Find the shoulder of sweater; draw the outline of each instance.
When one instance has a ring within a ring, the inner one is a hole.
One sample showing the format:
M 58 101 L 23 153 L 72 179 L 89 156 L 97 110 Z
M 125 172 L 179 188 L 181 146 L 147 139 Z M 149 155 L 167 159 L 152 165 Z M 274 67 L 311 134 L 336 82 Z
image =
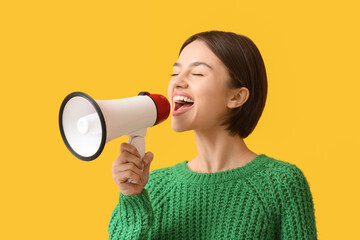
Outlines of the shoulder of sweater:
M 269 157 L 269 160 L 266 166 L 265 170 L 266 171 L 262 173 L 267 176 L 274 182 L 274 181 L 283 185 L 284 184 L 288 184 L 296 182 L 300 184 L 307 184 L 307 181 L 305 176 L 302 170 L 295 164 L 281 160 L 276 159 L 272 158 Z
M 293 172 L 300 171 L 301 173 L 301 169 L 295 164 L 282 160 L 277 159 L 270 157 L 268 157 L 268 160 L 266 165 L 265 165 L 267 170 L 271 170 L 273 172 Z
M 267 162 L 261 170 L 251 178 L 252 183 L 259 191 L 263 193 L 264 199 L 267 199 L 270 204 L 269 208 L 278 215 L 283 211 L 286 212 L 291 212 L 294 205 L 299 206 L 304 205 L 311 206 L 312 202 L 312 196 L 309 184 L 302 170 L 295 164 L 286 161 L 269 158 Z M 306 203 L 298 203 L 301 201 L 306 201 Z M 289 210 L 281 210 L 286 208 Z

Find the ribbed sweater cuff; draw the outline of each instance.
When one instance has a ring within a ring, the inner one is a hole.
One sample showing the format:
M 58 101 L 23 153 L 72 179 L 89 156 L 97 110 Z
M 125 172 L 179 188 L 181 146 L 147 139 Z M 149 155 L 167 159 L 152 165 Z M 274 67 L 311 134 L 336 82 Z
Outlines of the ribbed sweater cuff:
M 120 193 L 119 197 L 120 217 L 122 220 L 123 218 L 127 225 L 139 224 L 151 226 L 153 221 L 153 212 L 151 202 L 149 197 L 148 190 L 144 188 L 142 193 L 135 195 L 131 195 L 127 196 Z
M 137 208 L 147 208 L 149 207 L 147 203 L 151 204 L 150 203 L 150 199 L 148 193 L 148 191 L 145 187 L 142 192 L 140 194 L 134 195 L 125 195 L 120 192 L 119 199 L 120 202 L 123 201 L 126 203 L 132 203 L 133 206 Z

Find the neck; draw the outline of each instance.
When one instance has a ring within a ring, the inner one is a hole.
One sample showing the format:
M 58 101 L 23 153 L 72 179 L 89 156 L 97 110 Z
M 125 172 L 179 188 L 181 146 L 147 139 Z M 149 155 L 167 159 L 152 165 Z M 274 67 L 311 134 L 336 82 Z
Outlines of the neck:
M 193 160 L 188 163 L 189 169 L 196 172 L 206 173 L 223 171 L 228 170 L 242 166 L 254 159 L 258 155 L 248 149 L 242 138 L 237 135 L 233 137 L 229 135 L 228 131 L 221 129 L 213 129 L 209 130 L 194 130 L 195 134 L 198 154 Z

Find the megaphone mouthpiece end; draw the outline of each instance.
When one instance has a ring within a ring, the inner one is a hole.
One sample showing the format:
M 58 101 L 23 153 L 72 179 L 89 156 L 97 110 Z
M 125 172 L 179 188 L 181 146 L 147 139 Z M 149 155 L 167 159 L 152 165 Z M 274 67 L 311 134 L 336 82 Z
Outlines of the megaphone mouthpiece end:
M 157 117 L 156 121 L 154 125 L 156 125 L 166 120 L 168 117 L 170 113 L 170 104 L 166 97 L 162 96 L 164 95 L 156 94 L 151 94 L 147 92 L 142 92 L 138 94 L 141 95 L 147 95 L 152 99 L 155 104 L 157 111 Z

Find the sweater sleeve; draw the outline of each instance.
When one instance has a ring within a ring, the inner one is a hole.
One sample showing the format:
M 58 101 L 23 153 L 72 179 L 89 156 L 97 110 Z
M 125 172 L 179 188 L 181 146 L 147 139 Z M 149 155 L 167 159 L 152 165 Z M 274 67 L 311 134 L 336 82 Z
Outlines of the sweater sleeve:
M 315 218 L 315 213 L 312 195 L 310 189 L 309 185 L 303 173 L 295 164 L 287 172 L 282 174 L 280 180 L 280 195 L 281 239 L 291 239 L 312 240 L 317 239 L 317 234 Z
M 146 239 L 150 238 L 149 233 L 151 227 L 153 223 L 153 212 L 147 188 L 144 188 L 141 194 L 127 196 L 120 193 L 119 198 L 119 202 L 113 211 L 111 216 L 110 221 L 108 228 L 109 236 L 109 240 L 138 239 Z

